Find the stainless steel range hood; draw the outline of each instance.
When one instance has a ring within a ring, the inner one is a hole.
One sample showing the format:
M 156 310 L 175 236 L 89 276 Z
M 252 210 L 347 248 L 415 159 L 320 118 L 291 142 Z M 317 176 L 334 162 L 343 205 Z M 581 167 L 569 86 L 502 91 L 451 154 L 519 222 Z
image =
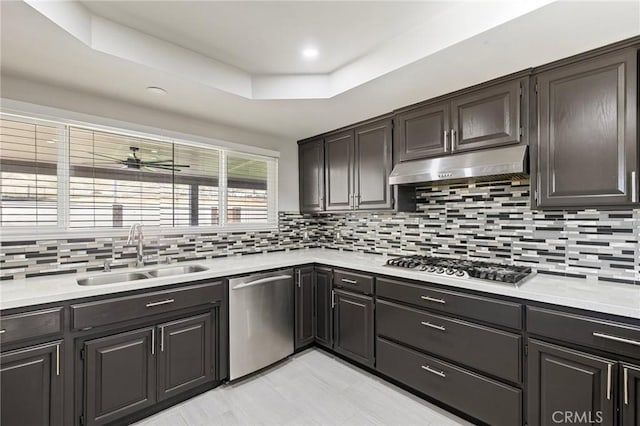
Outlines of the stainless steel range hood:
M 396 165 L 390 174 L 389 183 L 395 185 L 403 185 L 428 182 L 450 180 L 489 180 L 493 178 L 520 176 L 529 175 L 527 145 L 512 146 L 457 154 L 433 158 L 403 162 Z

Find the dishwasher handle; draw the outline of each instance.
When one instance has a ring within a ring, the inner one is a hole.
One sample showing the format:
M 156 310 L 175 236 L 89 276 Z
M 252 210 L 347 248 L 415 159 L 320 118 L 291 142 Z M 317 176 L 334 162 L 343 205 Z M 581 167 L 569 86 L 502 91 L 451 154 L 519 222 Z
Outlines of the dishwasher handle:
M 246 283 L 238 284 L 230 290 L 237 290 L 248 287 L 266 284 L 271 282 L 285 280 L 294 278 L 290 275 L 279 275 L 275 276 L 263 278 L 252 281 Z

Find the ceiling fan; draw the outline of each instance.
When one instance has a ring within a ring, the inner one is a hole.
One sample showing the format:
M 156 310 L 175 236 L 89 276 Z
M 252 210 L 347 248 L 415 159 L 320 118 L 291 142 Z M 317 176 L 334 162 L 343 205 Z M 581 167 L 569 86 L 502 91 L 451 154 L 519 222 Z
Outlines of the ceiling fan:
M 191 165 L 179 164 L 174 164 L 174 160 L 162 160 L 146 161 L 139 158 L 137 153 L 140 149 L 139 147 L 131 146 L 129 148 L 130 152 L 126 159 L 120 159 L 98 153 L 94 153 L 94 155 L 108 159 L 113 161 L 117 164 L 121 164 L 123 168 L 138 170 L 144 169 L 153 171 L 155 169 L 166 170 L 180 172 L 182 168 L 189 168 Z

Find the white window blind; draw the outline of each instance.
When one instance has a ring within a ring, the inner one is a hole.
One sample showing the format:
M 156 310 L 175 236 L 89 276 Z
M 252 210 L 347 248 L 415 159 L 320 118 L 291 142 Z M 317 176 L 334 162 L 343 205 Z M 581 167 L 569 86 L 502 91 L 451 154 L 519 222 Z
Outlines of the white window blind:
M 57 178 L 57 156 L 58 144 L 64 141 L 64 127 L 39 123 L 35 120 L 23 121 L 4 119 L 0 120 L 0 189 L 1 193 L 0 212 L 0 223 L 2 227 L 56 226 L 58 221 Z
M 232 226 L 236 229 L 244 224 L 251 226 L 277 223 L 277 158 L 231 152 L 219 147 L 143 136 L 133 136 L 123 132 L 18 118 L 3 115 L 0 124 L 0 186 L 2 193 L 0 208 L 0 227 L 7 228 L 42 226 L 61 230 L 102 229 L 122 229 L 138 222 L 150 227 L 167 228 Z

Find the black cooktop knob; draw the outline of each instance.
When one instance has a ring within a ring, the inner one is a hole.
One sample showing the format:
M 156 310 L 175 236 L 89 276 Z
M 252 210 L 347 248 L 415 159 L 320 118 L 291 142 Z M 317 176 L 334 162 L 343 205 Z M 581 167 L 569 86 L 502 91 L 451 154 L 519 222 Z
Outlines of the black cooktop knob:
M 455 272 L 455 270 L 451 268 L 447 268 L 449 269 L 445 269 L 447 270 L 445 271 L 447 275 L 453 275 Z
M 435 272 L 439 274 L 441 274 L 445 272 L 445 269 L 442 267 L 438 267 Z
M 463 270 L 457 270 L 455 273 L 456 276 L 459 277 L 464 277 L 465 273 Z

